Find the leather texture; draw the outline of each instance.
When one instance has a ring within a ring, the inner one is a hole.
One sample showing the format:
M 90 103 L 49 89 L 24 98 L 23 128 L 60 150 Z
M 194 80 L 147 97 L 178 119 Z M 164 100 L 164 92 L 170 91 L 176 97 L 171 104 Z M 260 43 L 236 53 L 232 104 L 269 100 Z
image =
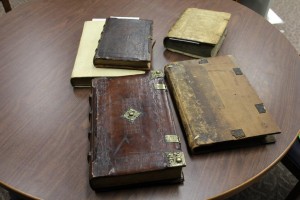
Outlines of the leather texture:
M 93 63 L 93 58 L 95 54 L 95 50 L 98 45 L 99 36 L 102 32 L 105 21 L 85 21 L 84 24 L 80 41 L 70 80 L 71 85 L 74 87 L 91 87 L 91 79 L 98 77 L 113 77 L 131 75 L 139 74 L 143 74 L 146 72 L 141 70 L 118 69 L 110 68 L 111 69 L 105 68 L 96 68 Z
M 93 189 L 103 190 L 116 187 L 150 182 L 171 181 L 182 181 L 181 176 L 181 172 L 184 162 L 175 167 L 171 167 L 165 152 L 182 152 L 180 142 L 165 142 L 165 135 L 177 135 L 172 114 L 170 108 L 170 100 L 168 94 L 168 90 L 160 89 L 155 89 L 155 84 L 164 84 L 164 78 L 153 78 L 150 72 L 145 75 L 140 75 L 111 78 L 97 78 L 92 81 L 92 95 L 90 101 L 91 108 L 90 119 L 91 124 L 90 139 L 90 152 L 89 156 L 90 172 L 90 182 Z M 129 110 L 134 111 L 133 117 L 130 121 L 126 118 L 131 116 Z
M 165 72 L 170 90 L 174 97 L 187 138 L 188 144 L 193 153 L 221 148 L 230 148 L 237 144 L 244 146 L 248 143 L 255 143 L 255 138 L 259 138 L 261 143 L 275 142 L 268 140 L 264 141 L 268 135 L 280 133 L 280 129 L 264 106 L 263 102 L 258 96 L 248 81 L 246 77 L 236 65 L 232 56 L 218 56 L 205 59 L 181 61 L 169 64 L 165 68 Z
M 230 13 L 208 10 L 195 8 L 187 8 L 181 15 L 175 23 L 170 29 L 167 35 L 164 40 L 164 46 L 169 50 L 179 53 L 194 57 L 206 57 L 215 56 L 220 48 L 226 35 L 226 31 L 228 23 L 230 19 L 231 15 Z
M 136 19 L 129 19 L 107 18 L 104 26 L 95 55 L 94 60 L 94 65 L 97 67 L 128 68 L 141 69 L 149 70 L 151 66 L 152 42 L 152 36 L 153 32 L 152 28 L 153 22 L 152 20 Z

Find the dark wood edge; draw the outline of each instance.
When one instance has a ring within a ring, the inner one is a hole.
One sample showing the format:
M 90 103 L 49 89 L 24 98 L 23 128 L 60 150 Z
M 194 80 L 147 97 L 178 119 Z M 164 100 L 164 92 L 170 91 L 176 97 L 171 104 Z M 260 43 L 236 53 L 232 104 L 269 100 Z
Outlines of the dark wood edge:
M 281 161 L 281 160 L 287 153 L 297 139 L 300 132 L 300 130 L 299 130 L 293 140 L 281 155 L 273 162 L 267 167 L 258 174 L 247 181 L 229 190 L 214 197 L 208 198 L 214 200 L 228 198 L 235 194 L 236 194 L 244 189 L 245 189 L 262 177 L 264 175 L 273 167 L 279 162 Z
M 0 186 L 7 190 L 8 190 L 8 192 L 16 193 L 19 196 L 23 198 L 21 199 L 27 199 L 38 200 L 42 200 L 39 198 L 35 197 L 31 195 L 21 191 L 5 183 L 3 183 L 0 179 Z
M 2 1 L 3 6 L 6 13 L 10 11 L 11 11 L 11 6 L 9 0 L 0 0 L 1 1 Z

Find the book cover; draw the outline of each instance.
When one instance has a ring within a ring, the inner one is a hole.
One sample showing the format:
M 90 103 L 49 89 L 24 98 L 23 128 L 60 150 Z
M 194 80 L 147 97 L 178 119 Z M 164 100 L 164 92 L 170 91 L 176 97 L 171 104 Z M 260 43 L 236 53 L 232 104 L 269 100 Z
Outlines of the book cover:
M 118 69 L 102 68 L 95 68 L 93 64 L 93 59 L 98 43 L 105 21 L 86 21 L 84 24 L 80 41 L 76 57 L 71 76 L 70 81 L 73 87 L 91 87 L 91 80 L 96 77 L 110 77 L 131 75 L 142 74 L 146 72 L 139 70 Z
M 153 22 L 152 20 L 138 19 L 129 19 L 111 18 L 107 18 L 104 26 L 94 58 L 94 65 L 97 67 L 126 68 L 129 68 L 143 70 L 150 70 L 151 66 L 152 44 L 152 26 Z
M 179 53 L 198 58 L 203 57 L 208 57 L 215 56 L 219 50 L 226 36 L 227 32 L 227 25 L 230 19 L 231 15 L 230 13 L 209 10 L 194 8 L 187 8 L 181 15 L 169 31 L 167 35 L 164 39 L 164 45 L 166 49 Z
M 223 149 L 227 149 L 239 146 L 244 146 L 276 142 L 273 134 L 280 134 L 280 129 L 265 107 L 263 102 L 256 93 L 241 70 L 235 62 L 232 56 L 217 56 L 205 59 L 200 59 L 176 62 L 165 66 L 165 72 L 169 88 L 174 98 L 176 105 L 186 136 L 191 152 L 194 153 Z
M 101 78 L 93 79 L 92 84 L 92 94 L 90 98 L 90 107 L 91 105 L 90 120 L 91 128 L 89 134 L 90 141 L 89 164 L 89 175 L 91 187 L 95 190 L 108 190 L 117 188 L 156 183 L 169 183 L 182 182 L 182 168 L 186 165 L 179 138 L 177 135 L 170 107 L 170 99 L 165 84 L 162 71 L 154 71 L 145 75 L 141 75 L 112 78 Z

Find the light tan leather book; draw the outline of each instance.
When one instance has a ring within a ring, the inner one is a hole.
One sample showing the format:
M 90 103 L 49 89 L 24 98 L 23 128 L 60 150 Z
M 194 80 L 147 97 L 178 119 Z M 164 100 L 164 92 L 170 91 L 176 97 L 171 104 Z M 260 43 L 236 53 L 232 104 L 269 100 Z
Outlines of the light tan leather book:
M 91 80 L 96 77 L 111 77 L 131 75 L 144 74 L 145 72 L 141 70 L 116 69 L 110 68 L 96 68 L 93 63 L 93 58 L 95 54 L 95 49 L 97 48 L 99 39 L 105 23 L 105 19 L 104 21 L 85 21 L 84 25 L 77 54 L 74 65 L 70 80 L 73 87 L 91 87 Z
M 228 149 L 239 146 L 244 146 L 269 143 L 275 142 L 274 134 L 280 133 L 280 129 L 265 107 L 264 104 L 250 84 L 240 68 L 236 64 L 232 56 L 217 56 L 212 58 L 182 61 L 169 64 L 165 68 L 165 72 L 169 88 L 174 98 L 190 149 L 192 153 L 197 153 L 205 151 L 210 151 L 222 149 Z
M 198 58 L 203 57 L 207 57 L 216 56 L 224 40 L 227 33 L 227 26 L 230 19 L 231 15 L 230 13 L 209 10 L 194 8 L 187 8 L 181 15 L 176 22 L 171 28 L 164 40 L 164 45 L 168 50 L 194 57 Z

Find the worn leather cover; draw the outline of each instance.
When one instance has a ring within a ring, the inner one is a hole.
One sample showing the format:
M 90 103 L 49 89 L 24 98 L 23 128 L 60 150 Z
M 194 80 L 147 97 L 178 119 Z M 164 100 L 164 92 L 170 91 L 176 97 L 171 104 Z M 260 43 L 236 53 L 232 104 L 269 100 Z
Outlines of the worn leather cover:
M 143 74 L 146 72 L 142 70 L 121 69 L 109 68 L 95 68 L 93 64 L 93 58 L 95 53 L 95 49 L 98 43 L 99 37 L 103 29 L 105 23 L 105 19 L 104 21 L 88 21 L 84 22 L 84 24 L 80 41 L 77 53 L 72 72 L 70 80 L 72 87 L 91 87 L 91 80 L 96 77 L 111 77 L 131 75 L 139 74 Z
M 230 13 L 209 10 L 194 8 L 187 8 L 181 15 L 175 23 L 171 28 L 168 33 L 164 40 L 164 45 L 168 50 L 180 53 L 197 58 L 202 57 L 206 57 L 215 56 L 220 48 L 224 40 L 227 33 L 227 26 L 230 19 L 231 15 Z
M 90 116 L 91 128 L 90 135 L 89 170 L 90 184 L 93 189 L 98 190 L 104 190 L 121 187 L 141 184 L 161 182 L 178 182 L 182 181 L 182 168 L 185 164 L 181 146 L 179 141 L 167 142 L 166 135 L 173 137 L 178 138 L 169 104 L 168 90 L 163 88 L 164 78 L 160 77 L 152 78 L 152 72 L 145 75 L 141 75 L 113 78 L 97 78 L 92 81 L 92 94 L 90 100 L 91 111 Z M 155 89 L 158 85 L 160 89 Z M 174 153 L 175 157 L 171 157 Z
M 175 101 L 191 152 L 195 153 L 220 149 L 228 149 L 237 146 L 244 146 L 265 143 L 274 142 L 274 137 L 269 135 L 280 133 L 280 129 L 272 118 L 270 113 L 266 109 L 262 101 L 258 96 L 239 67 L 236 64 L 232 56 L 218 56 L 205 59 L 190 60 L 172 63 L 164 67 L 168 84 Z
M 105 23 L 93 61 L 96 67 L 128 68 L 150 70 L 151 65 L 152 43 L 152 28 L 153 22 L 152 20 L 136 19 L 130 19 L 108 18 Z

